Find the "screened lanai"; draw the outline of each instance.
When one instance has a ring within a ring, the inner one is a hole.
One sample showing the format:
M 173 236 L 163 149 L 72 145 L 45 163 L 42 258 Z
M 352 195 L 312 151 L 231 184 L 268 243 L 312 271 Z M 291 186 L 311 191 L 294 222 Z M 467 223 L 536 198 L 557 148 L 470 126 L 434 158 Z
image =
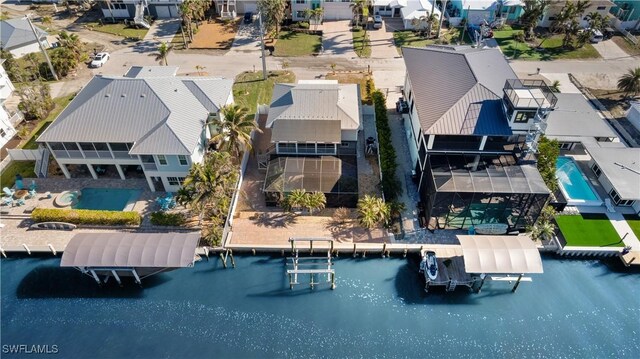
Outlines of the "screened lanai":
M 428 186 L 429 199 L 426 212 L 436 228 L 467 228 L 473 225 L 492 223 L 507 224 L 511 230 L 524 228 L 527 224 L 534 223 L 549 197 L 549 191 L 534 164 L 518 164 L 515 158 L 509 155 L 494 155 L 434 154 L 429 157 L 430 182 Z
M 265 194 L 267 205 L 277 205 L 278 201 L 285 195 L 296 189 L 303 189 L 308 192 L 323 192 L 327 199 L 327 206 L 331 207 L 342 206 L 355 206 L 358 196 L 357 166 L 344 159 L 332 156 L 320 156 L 318 157 L 279 157 L 270 161 L 268 165 L 263 190 Z

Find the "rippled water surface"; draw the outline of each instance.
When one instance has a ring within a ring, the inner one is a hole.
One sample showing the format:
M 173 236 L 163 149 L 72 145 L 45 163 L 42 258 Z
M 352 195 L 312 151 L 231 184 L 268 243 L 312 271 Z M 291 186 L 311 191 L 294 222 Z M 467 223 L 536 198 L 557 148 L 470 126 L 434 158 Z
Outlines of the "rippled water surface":
M 29 258 L 1 260 L 2 304 L 1 332 L 2 344 L 57 345 L 61 357 L 93 358 L 110 357 L 156 358 L 161 357 L 288 357 L 303 358 L 326 357 L 463 357 L 518 358 L 523 357 L 634 358 L 640 353 L 640 274 L 628 273 L 597 261 L 544 260 L 545 274 L 534 276 L 533 283 L 523 283 L 514 295 L 508 283 L 488 283 L 480 294 L 423 292 L 423 282 L 417 272 L 418 259 L 340 259 L 336 261 L 337 289 L 333 291 L 324 285 L 311 291 L 306 284 L 289 291 L 282 257 L 236 257 L 237 269 L 223 269 L 217 260 L 199 262 L 192 268 L 165 273 L 143 281 L 143 289 L 128 281 L 121 289 L 113 281 L 100 288 L 89 278 L 74 270 L 58 268 L 59 258 Z

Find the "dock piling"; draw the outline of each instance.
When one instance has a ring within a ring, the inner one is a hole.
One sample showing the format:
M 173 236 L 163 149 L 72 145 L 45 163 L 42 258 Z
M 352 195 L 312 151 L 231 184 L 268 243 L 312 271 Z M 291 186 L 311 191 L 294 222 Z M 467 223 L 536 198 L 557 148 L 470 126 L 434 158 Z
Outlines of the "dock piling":
M 406 247 L 403 252 L 403 258 L 406 258 L 408 251 L 408 250 Z
M 235 268 L 236 266 L 235 261 L 233 256 L 233 252 L 230 248 L 228 251 L 228 255 L 229 255 L 231 260 L 232 268 Z
M 49 249 L 51 250 L 54 256 L 58 255 L 57 254 L 57 253 L 55 249 L 52 244 L 48 244 Z
M 252 255 L 255 256 L 256 255 L 256 251 L 254 247 L 251 251 L 252 251 Z
M 219 251 L 219 255 L 222 262 L 224 268 L 226 269 L 227 267 L 226 259 L 221 251 L 220 253 Z
M 31 254 L 31 252 L 29 248 L 26 244 L 23 243 L 22 245 L 25 249 L 30 256 Z
M 353 245 L 353 257 L 355 258 L 357 254 L 357 245 L 355 242 Z
M 524 274 L 520 274 L 518 277 L 518 278 L 512 290 L 512 292 L 515 292 L 517 289 L 522 279 L 523 275 Z
M 3 248 L 0 247 L 0 252 L 4 258 L 7 258 L 7 256 Z

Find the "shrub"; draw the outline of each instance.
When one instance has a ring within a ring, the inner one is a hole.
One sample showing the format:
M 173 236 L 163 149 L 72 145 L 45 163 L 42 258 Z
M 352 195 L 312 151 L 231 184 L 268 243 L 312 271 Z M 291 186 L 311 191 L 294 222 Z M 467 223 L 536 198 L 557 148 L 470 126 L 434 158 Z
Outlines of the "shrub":
M 382 176 L 381 186 L 387 201 L 391 201 L 401 194 L 401 185 L 396 176 L 396 170 L 397 166 L 396 157 L 396 153 L 391 140 L 391 130 L 388 121 L 385 96 L 377 89 L 372 95 L 375 107 L 376 125 L 378 135 L 380 159 L 380 164 Z
M 185 216 L 181 213 L 175 213 L 157 212 L 153 212 L 150 219 L 151 223 L 155 225 L 164 226 L 181 226 L 185 224 Z
M 308 29 L 310 28 L 310 24 L 307 22 L 298 22 L 297 24 L 299 28 L 304 29 Z
M 112 211 L 90 210 L 35 208 L 30 217 L 36 222 L 63 222 L 75 224 L 102 225 L 140 225 L 141 220 L 140 213 L 133 211 Z

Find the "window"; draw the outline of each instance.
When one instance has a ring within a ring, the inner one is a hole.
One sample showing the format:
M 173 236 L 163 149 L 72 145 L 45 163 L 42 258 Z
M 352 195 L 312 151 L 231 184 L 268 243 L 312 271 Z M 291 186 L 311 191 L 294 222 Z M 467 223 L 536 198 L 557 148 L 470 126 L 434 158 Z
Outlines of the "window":
M 298 153 L 303 154 L 312 154 L 316 152 L 315 144 L 313 143 L 302 143 L 298 144 Z
M 632 206 L 634 202 L 633 200 L 623 200 L 619 195 L 613 188 L 609 193 L 615 204 L 619 206 Z
M 294 143 L 278 143 L 278 153 L 296 153 L 296 144 Z
M 570 150 L 573 144 L 574 143 L 568 142 L 564 142 L 560 143 L 560 149 L 563 150 Z
M 317 153 L 322 154 L 334 154 L 335 152 L 335 145 L 333 144 L 328 144 L 320 143 L 318 144 L 317 145 Z
M 168 184 L 171 186 L 181 186 L 185 179 L 185 177 L 167 177 Z
M 296 11 L 296 17 L 299 18 L 306 18 L 305 12 L 303 11 Z
M 535 116 L 535 112 L 533 111 L 517 111 L 515 116 L 514 123 L 526 123 Z
M 4 129 L 0 129 L 0 137 L 3 137 L 3 139 L 6 135 L 6 133 Z
M 341 143 L 341 147 L 344 148 L 349 148 L 350 146 L 350 142 L 344 141 L 342 142 Z
M 516 6 L 513 6 L 509 8 L 509 13 L 511 14 L 515 13 L 516 9 Z
M 599 6 L 598 5 L 597 10 L 605 10 L 606 8 L 606 6 Z
M 555 16 L 551 16 L 547 19 L 550 21 L 555 21 L 557 18 Z
M 591 168 L 594 174 L 598 177 L 600 176 L 602 172 L 598 165 L 594 163 L 592 167 Z
M 305 0 L 296 0 L 296 4 L 304 4 L 305 2 Z
M 164 155 L 157 155 L 157 157 L 159 164 L 164 166 L 168 164 L 167 161 L 166 156 Z
M 188 161 L 186 156 L 182 155 L 179 155 L 178 157 L 180 165 L 182 166 L 186 166 L 188 165 Z

